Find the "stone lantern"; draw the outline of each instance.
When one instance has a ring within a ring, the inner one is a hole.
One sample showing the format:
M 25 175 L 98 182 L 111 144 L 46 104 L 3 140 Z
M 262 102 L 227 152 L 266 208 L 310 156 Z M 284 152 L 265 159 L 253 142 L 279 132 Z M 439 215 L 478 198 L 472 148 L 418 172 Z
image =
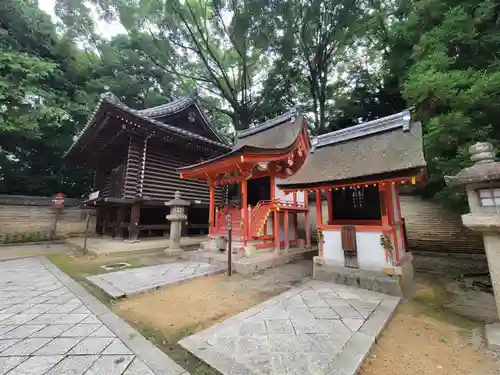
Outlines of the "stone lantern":
M 465 186 L 469 205 L 470 213 L 462 215 L 463 224 L 469 228 L 482 233 L 496 303 L 497 313 L 500 320 L 500 162 L 495 160 L 495 152 L 491 143 L 477 143 L 469 148 L 473 165 L 462 170 L 456 176 L 445 176 L 445 180 L 448 186 Z M 486 325 L 486 338 L 490 349 L 500 351 L 500 323 Z
M 182 222 L 187 220 L 187 216 L 185 212 L 185 208 L 190 204 L 188 201 L 181 199 L 180 192 L 176 191 L 174 195 L 174 199 L 165 203 L 165 206 L 170 207 L 170 213 L 165 218 L 171 222 L 170 229 L 170 241 L 169 248 L 165 249 L 165 252 L 170 255 L 179 255 L 182 251 L 180 244 L 182 226 Z

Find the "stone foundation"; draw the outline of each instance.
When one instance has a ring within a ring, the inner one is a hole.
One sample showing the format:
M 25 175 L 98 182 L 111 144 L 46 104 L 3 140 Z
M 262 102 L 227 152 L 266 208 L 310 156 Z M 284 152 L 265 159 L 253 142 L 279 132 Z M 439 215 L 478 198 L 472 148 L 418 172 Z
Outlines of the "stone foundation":
M 317 249 L 295 248 L 291 248 L 287 251 L 281 250 L 280 252 L 261 250 L 255 251 L 251 257 L 244 256 L 240 253 L 232 254 L 232 270 L 241 274 L 250 274 L 257 273 L 266 269 L 275 267 L 306 258 L 313 253 L 317 253 Z M 228 261 L 227 257 L 227 252 L 213 251 L 209 251 L 199 250 L 182 254 L 182 258 L 194 261 L 200 261 L 215 265 L 221 268 L 227 269 Z
M 395 267 L 379 271 L 351 268 L 330 264 L 327 259 L 320 257 L 314 257 L 313 266 L 313 279 L 358 287 L 372 291 L 402 297 L 409 297 L 413 292 L 413 268 L 410 255 Z

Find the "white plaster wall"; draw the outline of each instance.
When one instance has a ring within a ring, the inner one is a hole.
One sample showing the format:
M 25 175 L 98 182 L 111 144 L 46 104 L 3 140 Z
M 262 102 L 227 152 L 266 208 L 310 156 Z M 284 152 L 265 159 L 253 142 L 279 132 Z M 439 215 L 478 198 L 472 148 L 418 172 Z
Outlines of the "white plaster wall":
M 384 248 L 380 245 L 380 237 L 383 232 L 374 232 L 376 231 L 365 232 L 357 231 L 356 235 L 357 245 L 358 261 L 360 268 L 367 269 L 378 269 L 391 266 L 391 264 L 387 262 Z
M 277 185 L 281 183 L 283 183 L 287 180 L 281 179 L 276 179 L 275 184 L 275 198 L 278 199 L 285 201 L 293 201 L 293 193 L 290 193 L 286 194 L 281 190 L 279 189 Z M 297 202 L 299 203 L 303 203 L 304 201 L 304 192 L 297 192 Z
M 327 260 L 328 264 L 344 266 L 344 254 L 342 248 L 341 239 L 341 235 L 340 231 L 334 230 L 324 230 L 323 233 L 324 242 L 323 247 L 323 257 Z
M 384 249 L 380 244 L 380 238 L 381 232 L 368 232 L 356 231 L 357 251 L 358 261 L 360 269 L 377 269 L 389 267 L 390 263 L 387 262 Z M 344 265 L 344 253 L 342 249 L 340 230 L 324 230 L 323 233 L 324 241 L 323 252 L 323 256 L 329 264 L 333 264 Z

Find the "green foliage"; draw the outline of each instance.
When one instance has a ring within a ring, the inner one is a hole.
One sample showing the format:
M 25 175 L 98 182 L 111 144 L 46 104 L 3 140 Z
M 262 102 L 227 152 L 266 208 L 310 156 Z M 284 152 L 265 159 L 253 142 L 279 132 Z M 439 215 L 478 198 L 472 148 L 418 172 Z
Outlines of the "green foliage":
M 51 236 L 50 232 L 46 231 L 27 231 L 25 232 L 21 232 L 9 233 L 0 235 L 0 243 L 6 245 L 10 244 L 25 243 L 45 241 L 51 240 Z
M 425 192 L 431 195 L 437 194 L 443 201 L 454 203 L 463 201 L 463 196 L 444 187 L 443 176 L 454 174 L 471 163 L 469 159 L 468 150 L 469 146 L 478 141 L 489 141 L 498 147 L 500 138 L 500 129 L 498 125 L 500 92 L 500 35 L 498 31 L 500 6 L 497 2 L 486 0 L 477 2 L 468 0 L 445 2 L 434 0 L 422 0 L 414 3 L 407 22 L 401 30 L 401 35 L 414 44 L 406 80 L 403 86 L 403 94 L 408 101 L 416 106 L 417 116 L 424 122 L 426 156 L 429 163 L 430 181 Z
M 61 22 L 56 25 L 39 9 L 35 0 L 3 0 L 0 7 L 0 193 L 50 195 L 59 190 L 75 198 L 87 193 L 91 179 L 85 167 L 64 164 L 60 156 L 71 145 L 73 136 L 83 128 L 101 93 L 108 89 L 133 108 L 143 108 L 157 105 L 197 89 L 212 121 L 228 139 L 238 130 L 297 106 L 309 115 L 312 133 L 322 133 L 387 115 L 414 105 L 416 117 L 423 122 L 425 148 L 430 180 L 422 193 L 457 207 L 464 202 L 463 194 L 445 187 L 443 177 L 470 164 L 466 149 L 476 141 L 491 141 L 497 148 L 500 144 L 499 108 L 500 84 L 500 5 L 495 0 L 415 0 L 342 0 L 335 2 L 296 0 L 223 1 L 219 0 L 88 0 L 56 0 L 55 11 Z M 117 35 L 103 35 L 102 22 L 112 22 Z

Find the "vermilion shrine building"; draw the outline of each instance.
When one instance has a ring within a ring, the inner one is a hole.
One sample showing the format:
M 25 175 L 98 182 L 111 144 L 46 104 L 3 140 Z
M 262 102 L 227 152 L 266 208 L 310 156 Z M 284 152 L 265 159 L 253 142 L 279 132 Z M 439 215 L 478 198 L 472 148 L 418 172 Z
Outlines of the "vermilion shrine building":
M 310 232 L 307 194 L 300 192 L 285 194 L 276 187 L 279 182 L 295 174 L 304 164 L 311 146 L 308 135 L 306 118 L 298 113 L 291 112 L 279 116 L 242 132 L 237 133 L 235 145 L 231 151 L 218 157 L 186 167 L 177 168 L 183 180 L 195 179 L 206 181 L 210 190 L 210 198 L 209 239 L 227 236 L 226 215 L 230 213 L 233 227 L 234 247 L 242 249 L 250 245 L 257 249 L 271 248 L 278 249 L 287 249 L 292 245 L 299 245 L 298 215 L 304 215 L 306 224 L 306 246 L 310 247 Z M 235 199 L 238 204 L 226 204 L 216 208 L 215 193 L 218 186 L 226 186 L 236 184 L 238 188 L 234 195 L 230 194 L 228 201 Z

